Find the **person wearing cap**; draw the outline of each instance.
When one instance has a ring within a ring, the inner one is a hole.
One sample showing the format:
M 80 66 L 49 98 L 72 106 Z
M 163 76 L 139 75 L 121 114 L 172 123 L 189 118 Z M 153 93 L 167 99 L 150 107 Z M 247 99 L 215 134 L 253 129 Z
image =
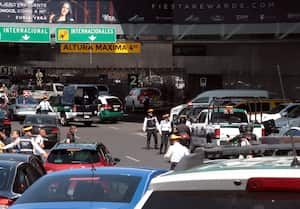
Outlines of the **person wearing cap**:
M 32 130 L 32 126 L 28 126 L 23 128 L 24 133 L 25 133 L 24 137 L 19 137 L 15 139 L 15 141 L 1 148 L 3 150 L 12 149 L 10 148 L 18 147 L 19 152 L 22 153 L 29 154 L 33 154 L 39 157 L 43 156 L 43 157 L 47 158 L 47 154 L 45 150 L 44 150 L 37 144 L 32 136 L 31 132 Z
M 165 114 L 164 116 L 163 114 L 163 120 L 160 121 L 160 129 L 161 139 L 160 150 L 160 154 L 166 153 L 167 148 L 168 144 L 168 140 L 169 136 L 172 131 L 172 127 L 171 122 L 169 119 L 169 114 Z M 164 153 L 163 151 L 164 148 Z
M 182 140 L 182 138 L 180 135 L 172 134 L 170 136 L 170 140 L 174 143 L 168 149 L 167 153 L 164 156 L 164 158 L 166 158 L 170 160 L 171 165 L 170 170 L 173 170 L 183 157 L 189 155 L 190 153 L 188 149 L 180 143 L 180 140 Z
M 161 130 L 159 129 L 159 125 L 157 117 L 153 115 L 154 110 L 153 109 L 149 109 L 148 111 L 147 109 L 147 115 L 144 119 L 143 127 L 143 131 L 147 133 L 147 146 L 146 144 L 147 149 L 150 149 L 150 144 L 151 136 L 153 136 L 155 145 L 155 149 L 158 149 L 157 132 L 157 131 Z
M 45 95 L 44 94 L 43 99 L 36 108 L 37 111 L 40 110 L 40 113 L 43 114 L 48 114 L 49 111 L 54 112 L 53 108 L 52 107 L 47 99 L 48 99 L 47 95 Z
M 2 87 L 0 87 L 0 99 L 1 107 L 3 108 L 7 107 L 8 101 L 9 103 L 9 100 L 6 93 L 5 92 L 4 88 Z

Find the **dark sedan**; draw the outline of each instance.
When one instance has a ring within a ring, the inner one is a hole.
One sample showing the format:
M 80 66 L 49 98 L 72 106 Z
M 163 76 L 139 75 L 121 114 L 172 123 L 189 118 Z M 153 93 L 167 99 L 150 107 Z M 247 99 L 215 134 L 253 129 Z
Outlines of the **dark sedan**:
M 38 179 L 42 176 L 32 165 L 26 162 L 0 160 L 0 208 L 6 208 L 12 204 L 16 199 L 18 199 L 25 190 Z
M 35 155 L 31 154 L 15 153 L 1 153 L 0 156 L 0 160 L 16 161 L 25 162 L 29 163 L 30 164 L 38 171 L 40 175 L 45 175 L 46 173 L 46 171 L 43 164 L 43 161 Z
M 45 114 L 38 114 L 34 115 L 30 115 L 26 116 L 25 121 L 24 119 L 23 127 L 30 125 L 33 127 L 32 130 L 32 134 L 34 135 L 38 135 L 40 129 L 45 129 L 47 135 L 46 138 L 47 138 L 44 142 L 46 148 L 50 148 L 55 145 L 59 141 L 60 133 L 59 124 L 57 119 L 56 116 L 49 115 Z

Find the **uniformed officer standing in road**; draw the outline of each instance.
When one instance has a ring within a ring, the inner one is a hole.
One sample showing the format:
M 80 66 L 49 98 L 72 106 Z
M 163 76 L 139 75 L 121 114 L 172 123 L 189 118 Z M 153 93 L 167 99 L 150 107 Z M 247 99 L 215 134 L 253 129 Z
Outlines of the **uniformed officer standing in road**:
M 44 114 L 48 114 L 49 111 L 54 112 L 53 108 L 52 107 L 48 101 L 47 102 L 48 97 L 45 95 L 44 94 L 43 99 L 36 108 L 37 112 L 39 109 L 40 113 Z
M 157 117 L 153 115 L 154 110 L 153 109 L 149 109 L 148 111 L 147 109 L 147 115 L 144 119 L 143 127 L 143 131 L 147 133 L 147 146 L 146 144 L 147 149 L 150 149 L 150 144 L 151 136 L 153 136 L 155 145 L 155 149 L 158 149 L 157 133 L 159 130 L 159 125 Z
M 164 116 L 163 114 L 163 120 L 160 121 L 160 129 L 161 139 L 160 150 L 160 154 L 166 153 L 167 148 L 168 144 L 169 136 L 172 131 L 171 121 L 169 119 L 169 114 L 165 114 Z M 164 152 L 163 150 L 164 148 Z
M 47 158 L 47 154 L 34 140 L 31 133 L 32 127 L 33 126 L 27 126 L 26 128 L 25 126 L 23 130 L 25 133 L 24 137 L 18 138 L 13 142 L 1 148 L 5 150 L 8 149 L 10 149 L 16 147 L 18 147 L 19 152 L 22 153 L 29 154 L 33 154 L 37 156 L 42 156 L 46 158 Z
M 167 152 L 164 156 L 164 158 L 166 158 L 170 160 L 171 165 L 170 170 L 173 170 L 183 157 L 190 154 L 189 151 L 186 146 L 183 146 L 180 142 L 181 139 L 182 141 L 182 137 L 179 135 L 171 134 L 170 137 L 170 139 L 173 143 L 174 144 L 170 146 Z

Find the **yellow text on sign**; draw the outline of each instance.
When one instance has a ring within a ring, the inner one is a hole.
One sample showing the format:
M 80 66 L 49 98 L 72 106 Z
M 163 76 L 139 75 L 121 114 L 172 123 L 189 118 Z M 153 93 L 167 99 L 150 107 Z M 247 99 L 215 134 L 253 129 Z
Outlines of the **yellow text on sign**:
M 141 51 L 141 44 L 139 43 L 117 43 L 107 44 L 109 43 L 90 44 L 86 43 L 88 44 L 61 44 L 60 47 L 60 52 L 63 53 L 118 53 L 123 54 L 136 53 L 140 53 Z
M 69 31 L 64 29 L 60 29 L 58 32 L 58 40 L 61 41 L 68 41 L 69 39 Z

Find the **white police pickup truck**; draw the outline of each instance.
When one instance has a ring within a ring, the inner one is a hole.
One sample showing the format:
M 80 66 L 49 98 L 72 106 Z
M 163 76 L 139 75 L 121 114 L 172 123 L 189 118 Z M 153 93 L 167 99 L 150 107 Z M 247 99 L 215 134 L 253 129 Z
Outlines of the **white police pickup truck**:
M 241 133 L 239 129 L 241 125 L 248 125 L 250 121 L 246 111 L 241 109 L 238 109 L 230 107 L 218 107 L 214 108 L 206 109 L 202 110 L 198 116 L 197 122 L 190 125 L 192 134 L 192 138 L 191 145 L 193 148 L 201 145 L 207 143 L 215 143 L 218 145 L 222 144 L 223 142 L 227 142 Z M 264 126 L 261 124 L 253 124 L 253 134 L 255 134 L 257 138 L 264 136 Z

